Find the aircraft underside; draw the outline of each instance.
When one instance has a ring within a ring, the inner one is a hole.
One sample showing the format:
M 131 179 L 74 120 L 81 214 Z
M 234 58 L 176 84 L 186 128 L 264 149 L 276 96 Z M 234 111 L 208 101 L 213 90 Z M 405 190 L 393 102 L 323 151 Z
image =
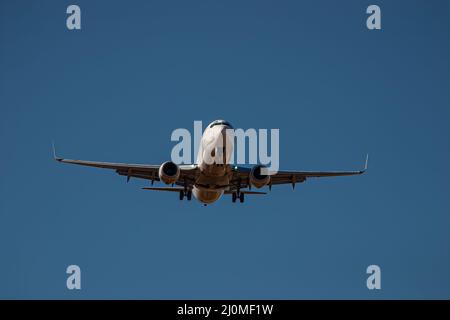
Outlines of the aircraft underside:
M 257 164 L 250 168 L 237 165 L 229 165 L 233 148 L 233 141 L 228 134 L 228 130 L 233 128 L 230 124 L 223 120 L 216 120 L 210 124 L 203 134 L 200 145 L 196 164 L 177 164 L 172 161 L 167 161 L 159 165 L 118 163 L 67 159 L 56 156 L 56 152 L 53 145 L 53 158 L 59 162 L 114 170 L 118 175 L 125 176 L 128 182 L 132 177 L 151 181 L 152 187 L 143 187 L 142 189 L 149 190 L 179 193 L 180 200 L 186 199 L 191 201 L 192 195 L 204 205 L 210 204 L 220 199 L 222 195 L 230 195 L 232 202 L 244 202 L 245 195 L 263 195 L 267 192 L 254 191 L 250 188 L 260 189 L 267 186 L 270 191 L 273 185 L 291 184 L 293 189 L 297 183 L 301 183 L 311 178 L 346 176 L 363 174 L 367 168 L 368 156 L 363 170 L 343 171 L 278 171 L 267 173 L 264 166 Z M 153 187 L 154 181 L 164 183 L 166 187 Z

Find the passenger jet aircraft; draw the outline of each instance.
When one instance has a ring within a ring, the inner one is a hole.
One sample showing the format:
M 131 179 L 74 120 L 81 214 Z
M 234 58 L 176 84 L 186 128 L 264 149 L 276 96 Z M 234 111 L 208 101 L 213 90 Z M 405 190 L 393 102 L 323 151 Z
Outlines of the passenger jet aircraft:
M 367 168 L 368 156 L 363 170 L 355 171 L 279 171 L 274 174 L 267 175 L 263 174 L 262 165 L 256 165 L 251 168 L 231 165 L 230 160 L 234 144 L 226 129 L 233 129 L 229 122 L 222 120 L 217 120 L 209 124 L 202 135 L 196 164 L 184 165 L 178 165 L 171 161 L 167 161 L 160 165 L 113 163 L 65 159 L 56 156 L 55 149 L 53 148 L 54 159 L 60 162 L 115 170 L 119 175 L 126 176 L 128 181 L 132 177 L 150 180 L 153 186 L 153 181 L 161 181 L 167 185 L 172 185 L 172 187 L 144 187 L 145 190 L 167 191 L 179 193 L 180 200 L 184 199 L 191 200 L 193 194 L 201 202 L 206 205 L 215 202 L 224 194 L 230 194 L 233 203 L 238 199 L 242 203 L 246 194 L 251 195 L 267 194 L 265 192 L 251 191 L 252 186 L 259 189 L 267 185 L 271 189 L 272 185 L 291 184 L 294 189 L 296 182 L 302 183 L 309 178 L 356 175 L 363 174 Z M 210 161 L 216 156 L 222 156 L 220 161 Z M 216 147 L 220 145 L 221 151 Z

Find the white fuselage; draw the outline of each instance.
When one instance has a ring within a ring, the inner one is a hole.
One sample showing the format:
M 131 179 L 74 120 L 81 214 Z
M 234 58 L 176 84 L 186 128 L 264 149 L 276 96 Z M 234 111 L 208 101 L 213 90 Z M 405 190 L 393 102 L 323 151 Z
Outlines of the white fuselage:
M 230 125 L 217 123 L 215 121 L 206 128 L 201 139 L 197 159 L 197 164 L 200 170 L 200 174 L 197 178 L 192 191 L 195 197 L 200 201 L 206 204 L 211 203 L 217 200 L 222 196 L 223 192 L 229 188 L 230 179 L 232 175 L 231 173 L 230 160 L 233 154 L 234 142 L 234 137 L 232 131 L 226 129 L 232 129 Z

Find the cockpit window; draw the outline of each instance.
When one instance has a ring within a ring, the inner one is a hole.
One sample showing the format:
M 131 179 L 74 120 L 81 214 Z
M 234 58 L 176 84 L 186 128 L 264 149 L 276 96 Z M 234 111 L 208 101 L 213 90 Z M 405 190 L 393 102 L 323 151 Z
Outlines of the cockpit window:
M 224 125 L 229 127 L 232 128 L 231 124 L 229 122 L 221 120 L 216 120 L 218 121 L 214 121 L 210 126 L 210 128 L 211 128 L 217 125 Z

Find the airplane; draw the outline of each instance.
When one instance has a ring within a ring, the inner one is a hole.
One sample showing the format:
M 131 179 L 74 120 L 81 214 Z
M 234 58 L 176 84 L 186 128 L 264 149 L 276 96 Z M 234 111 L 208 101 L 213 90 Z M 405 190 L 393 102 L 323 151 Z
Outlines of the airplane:
M 273 185 L 292 184 L 293 190 L 296 183 L 302 183 L 311 178 L 342 176 L 359 175 L 366 172 L 368 163 L 368 156 L 367 154 L 364 169 L 355 171 L 279 171 L 273 174 L 263 174 L 262 165 L 255 165 L 251 168 L 229 164 L 233 147 L 233 140 L 226 129 L 233 129 L 232 125 L 224 120 L 215 120 L 206 127 L 201 139 L 196 164 L 184 164 L 178 165 L 171 161 L 167 161 L 159 165 L 114 163 L 66 159 L 58 157 L 53 144 L 53 157 L 57 162 L 115 170 L 117 174 L 127 177 L 127 183 L 131 177 L 150 180 L 152 186 L 155 181 L 161 181 L 167 185 L 172 185 L 172 187 L 144 187 L 144 190 L 175 192 L 179 193 L 179 200 L 186 198 L 189 202 L 193 196 L 206 206 L 218 200 L 223 194 L 230 195 L 233 203 L 238 200 L 243 203 L 246 195 L 264 195 L 268 192 L 251 191 L 252 186 L 258 189 L 268 185 L 270 191 Z

